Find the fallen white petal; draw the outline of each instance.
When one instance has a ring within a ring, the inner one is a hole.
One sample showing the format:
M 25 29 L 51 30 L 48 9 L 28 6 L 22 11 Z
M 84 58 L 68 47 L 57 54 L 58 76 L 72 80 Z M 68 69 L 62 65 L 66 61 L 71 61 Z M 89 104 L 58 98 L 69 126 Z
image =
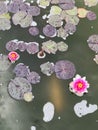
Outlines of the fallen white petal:
M 31 130 L 36 130 L 36 127 L 35 126 L 31 126 Z
M 54 109 L 55 111 L 54 105 L 50 102 L 48 102 L 44 105 L 43 110 L 44 115 L 43 120 L 46 122 L 48 122 L 52 120 L 54 116 Z
M 75 103 L 74 110 L 75 114 L 79 117 L 81 117 L 94 112 L 98 109 L 98 106 L 95 104 L 91 105 L 93 104 L 89 104 L 87 107 L 87 101 L 86 100 L 82 100 L 82 101 L 76 104 Z
M 45 36 L 41 35 L 38 36 L 42 39 L 45 39 Z

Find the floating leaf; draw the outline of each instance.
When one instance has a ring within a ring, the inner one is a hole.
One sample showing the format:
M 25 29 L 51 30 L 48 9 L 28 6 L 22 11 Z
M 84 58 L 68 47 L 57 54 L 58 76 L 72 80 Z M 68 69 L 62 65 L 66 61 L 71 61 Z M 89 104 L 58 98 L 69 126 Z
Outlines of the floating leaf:
M 73 77 L 75 75 L 76 71 L 75 67 L 73 63 L 67 60 L 59 60 L 61 61 L 57 61 L 55 64 L 55 69 L 56 77 L 60 79 L 65 79 L 63 80 L 69 79 Z
M 20 77 L 16 77 L 15 79 L 12 79 L 8 85 L 8 92 L 11 97 L 17 100 L 23 100 L 24 96 L 25 93 L 30 92 L 32 91 L 32 87 L 28 80 L 24 78 Z

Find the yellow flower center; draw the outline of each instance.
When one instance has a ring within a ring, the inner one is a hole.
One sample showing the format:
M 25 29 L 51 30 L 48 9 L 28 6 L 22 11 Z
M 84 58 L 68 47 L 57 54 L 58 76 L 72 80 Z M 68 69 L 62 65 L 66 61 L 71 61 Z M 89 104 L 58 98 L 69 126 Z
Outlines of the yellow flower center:
M 14 58 L 17 56 L 13 53 L 12 55 L 11 53 L 11 57 Z
M 83 86 L 82 82 L 81 84 L 80 82 L 78 85 L 79 88 L 82 88 Z

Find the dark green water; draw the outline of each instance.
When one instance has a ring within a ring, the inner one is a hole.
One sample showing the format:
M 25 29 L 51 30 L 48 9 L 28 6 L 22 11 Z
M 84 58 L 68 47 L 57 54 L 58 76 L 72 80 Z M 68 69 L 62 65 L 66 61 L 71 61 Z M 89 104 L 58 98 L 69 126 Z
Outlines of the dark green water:
M 9 97 L 8 93 L 7 92 L 7 85 L 11 78 L 15 77 L 13 76 L 12 70 L 15 65 L 16 64 L 13 64 L 9 71 L 5 73 L 2 74 L 0 79 L 3 83 L 3 84 L 0 88 L 0 130 L 30 130 L 31 125 L 35 125 L 37 128 L 37 130 L 80 130 L 78 129 L 85 130 L 98 130 L 98 111 L 92 114 L 89 114 L 81 118 L 79 118 L 74 114 L 73 107 L 76 103 L 82 101 L 80 100 L 86 99 L 89 103 L 94 104 L 98 104 L 98 67 L 93 60 L 95 53 L 89 49 L 86 41 L 90 35 L 98 33 L 98 18 L 94 21 L 91 21 L 91 22 L 86 19 L 81 19 L 79 24 L 77 27 L 77 32 L 73 35 L 68 37 L 66 41 L 66 42 L 69 46 L 69 50 L 65 53 L 57 52 L 57 54 L 55 55 L 49 55 L 44 59 L 38 59 L 36 55 L 32 56 L 25 52 L 23 53 L 18 52 L 22 56 L 21 57 L 17 63 L 22 62 L 30 66 L 30 69 L 38 72 L 42 77 L 41 82 L 38 84 L 33 86 L 33 93 L 35 97 L 34 101 L 30 103 L 27 103 L 23 101 L 16 101 Z M 47 77 L 40 72 L 40 64 L 45 62 L 50 61 L 55 63 L 57 60 L 61 60 L 62 59 L 66 59 L 70 60 L 74 63 L 76 67 L 77 73 L 83 76 L 87 76 L 87 80 L 89 81 L 91 87 L 89 88 L 89 92 L 88 94 L 83 96 L 84 97 L 78 97 L 73 94 L 73 95 L 69 92 L 68 87 L 69 82 L 73 79 L 67 81 L 61 80 L 56 79 L 55 75 L 50 76 L 52 77 Z M 0 31 L 0 53 L 6 54 L 8 53 L 5 49 L 5 43 L 12 39 L 16 39 L 23 40 L 28 42 L 31 41 L 35 41 L 41 43 L 44 41 L 38 37 L 34 37 L 30 36 L 27 30 L 28 29 L 22 29 L 18 26 L 13 26 L 11 30 L 7 31 Z M 49 101 L 56 102 L 54 103 L 57 104 L 55 115 L 52 121 L 48 123 L 43 122 L 43 114 L 42 109 L 44 104 Z M 54 94 L 51 89 L 54 81 L 58 84 L 57 87 L 59 90 L 61 95 L 59 98 L 59 95 L 55 95 L 55 98 L 51 98 Z M 38 23 L 39 28 L 40 26 L 40 32 L 45 23 L 46 22 L 42 22 L 41 17 L 40 15 L 37 19 Z M 97 16 L 98 16 L 98 4 L 96 7 L 90 8 L 89 9 L 96 12 Z M 77 3 L 76 3 L 78 7 L 84 7 L 83 2 L 79 2 L 79 0 L 77 0 Z M 58 42 L 59 41 L 63 39 L 55 38 L 51 39 L 54 40 Z M 43 40 L 45 41 L 50 39 L 48 38 L 47 38 Z M 42 11 L 43 14 L 49 11 L 47 10 L 46 12 Z M 59 121 L 58 118 L 60 115 L 61 119 Z M 56 103 L 57 102 L 59 102 L 59 105 Z M 58 99 L 56 100 L 54 101 L 54 99 Z M 93 28 L 90 27 L 93 26 Z

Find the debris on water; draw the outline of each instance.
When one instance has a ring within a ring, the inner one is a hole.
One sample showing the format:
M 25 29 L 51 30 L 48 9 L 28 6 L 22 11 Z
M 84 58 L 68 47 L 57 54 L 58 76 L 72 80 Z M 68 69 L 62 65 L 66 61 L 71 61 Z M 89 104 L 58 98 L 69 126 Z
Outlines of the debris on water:
M 47 17 L 47 15 L 46 14 L 42 16 L 42 19 L 46 19 Z
M 59 115 L 58 119 L 60 120 L 61 118 Z
M 42 59 L 46 57 L 46 53 L 42 50 L 38 52 L 37 57 L 40 59 Z
M 42 39 L 45 39 L 45 36 L 41 35 L 38 36 Z
M 31 130 L 36 130 L 36 127 L 35 126 L 31 126 Z
M 93 59 L 96 63 L 97 65 L 98 63 L 98 54 L 94 56 L 96 57 Z
M 37 22 L 33 20 L 31 24 L 29 25 L 32 26 L 37 26 Z

